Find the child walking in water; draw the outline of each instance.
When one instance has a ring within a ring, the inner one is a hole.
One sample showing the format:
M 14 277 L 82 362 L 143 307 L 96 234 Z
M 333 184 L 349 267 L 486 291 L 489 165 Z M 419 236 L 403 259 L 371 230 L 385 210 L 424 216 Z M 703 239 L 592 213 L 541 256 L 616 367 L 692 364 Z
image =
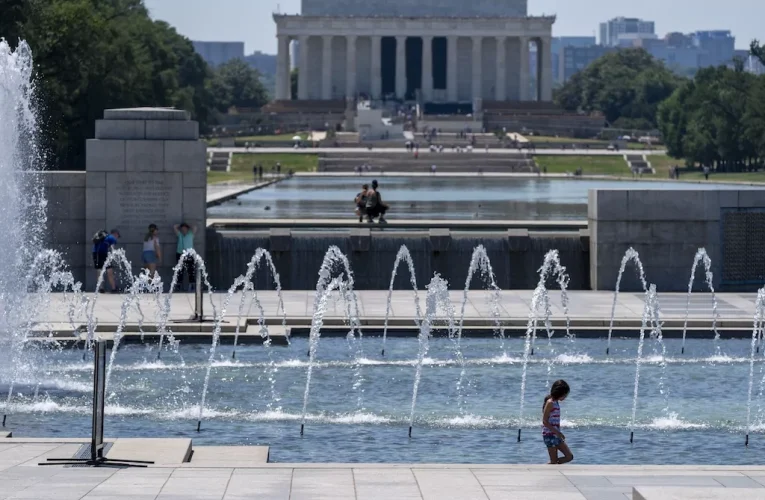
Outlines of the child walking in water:
M 570 391 L 569 385 L 563 380 L 559 380 L 553 383 L 550 394 L 545 397 L 543 408 L 543 417 L 542 421 L 543 425 L 543 439 L 548 451 L 550 460 L 549 464 L 564 464 L 572 461 L 574 457 L 569 448 L 565 442 L 565 437 L 560 430 L 560 402 L 566 399 Z M 557 455 L 559 451 L 564 454 L 562 458 Z

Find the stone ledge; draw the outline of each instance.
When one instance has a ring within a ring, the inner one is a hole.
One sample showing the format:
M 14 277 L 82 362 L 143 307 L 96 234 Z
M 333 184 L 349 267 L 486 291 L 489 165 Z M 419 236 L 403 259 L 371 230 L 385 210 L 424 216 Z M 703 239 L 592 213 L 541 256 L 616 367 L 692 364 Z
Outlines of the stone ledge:
M 160 108 L 145 107 L 141 108 L 128 108 L 108 109 L 104 111 L 104 120 L 168 120 L 185 121 L 190 119 L 190 115 L 187 111 L 170 108 Z
M 699 487 L 675 486 L 657 487 L 659 486 L 638 486 L 633 488 L 633 500 L 750 500 L 765 500 L 765 488 L 721 488 Z

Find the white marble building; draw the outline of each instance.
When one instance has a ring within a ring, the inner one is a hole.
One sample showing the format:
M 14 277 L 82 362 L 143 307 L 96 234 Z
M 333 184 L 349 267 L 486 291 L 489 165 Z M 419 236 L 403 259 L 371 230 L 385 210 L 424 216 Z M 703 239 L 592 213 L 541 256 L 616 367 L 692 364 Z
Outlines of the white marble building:
M 302 15 L 273 15 L 277 26 L 278 50 L 276 100 L 290 100 L 290 41 L 297 41 L 300 49 L 297 67 L 299 71 L 298 100 L 334 100 L 366 96 L 374 98 L 389 97 L 435 103 L 474 102 L 476 98 L 488 101 L 527 101 L 538 96 L 540 101 L 551 101 L 552 95 L 551 32 L 555 17 L 531 17 L 527 15 L 527 0 L 348 0 L 302 0 Z M 529 68 L 529 46 L 536 43 L 540 55 L 537 68 Z M 538 88 L 535 93 L 529 84 L 531 71 L 536 71 Z

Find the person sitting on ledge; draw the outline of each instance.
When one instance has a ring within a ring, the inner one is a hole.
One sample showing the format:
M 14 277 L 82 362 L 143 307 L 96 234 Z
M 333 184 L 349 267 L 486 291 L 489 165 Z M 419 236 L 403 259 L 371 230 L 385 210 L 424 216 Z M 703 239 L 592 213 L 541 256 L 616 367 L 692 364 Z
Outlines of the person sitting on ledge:
M 375 218 L 379 216 L 379 223 L 385 223 L 385 215 L 389 207 L 388 205 L 384 204 L 378 188 L 378 181 L 373 179 L 371 189 L 367 190 L 366 212 L 369 223 L 373 223 Z

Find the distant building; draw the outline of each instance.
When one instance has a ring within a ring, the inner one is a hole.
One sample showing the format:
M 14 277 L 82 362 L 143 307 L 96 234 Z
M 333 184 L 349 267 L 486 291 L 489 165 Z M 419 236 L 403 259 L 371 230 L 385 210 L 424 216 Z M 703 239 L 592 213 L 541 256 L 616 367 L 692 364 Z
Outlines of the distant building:
M 643 41 L 648 40 L 657 40 L 658 38 L 655 33 L 622 33 L 618 35 L 617 40 L 616 46 L 624 48 L 629 48 L 633 47 L 640 46 Z
M 213 66 L 224 64 L 234 59 L 244 59 L 244 42 L 216 42 L 192 41 L 195 51 L 209 64 Z
M 556 85 L 563 84 L 563 79 L 562 75 L 560 72 L 560 60 L 563 48 L 568 47 L 587 47 L 596 45 L 596 36 L 563 36 L 561 37 L 554 37 L 552 40 L 552 52 L 553 74 L 553 80 Z
M 619 46 L 619 36 L 626 34 L 655 34 L 655 25 L 653 21 L 646 21 L 636 18 L 618 17 L 600 24 L 600 45 L 610 47 Z
M 561 77 L 561 83 L 567 82 L 572 76 L 586 68 L 596 60 L 608 53 L 618 50 L 618 47 L 610 47 L 599 45 L 591 45 L 584 47 L 579 47 L 571 46 L 563 47 L 559 61 L 559 74 Z
M 725 65 L 729 64 L 733 59 L 735 47 L 735 38 L 729 30 L 716 30 L 714 31 L 697 31 L 691 35 L 694 45 L 702 51 L 700 62 L 701 67 Z
M 263 75 L 275 76 L 277 61 L 276 55 L 268 54 L 258 51 L 244 57 L 245 62 L 251 67 L 258 70 Z

